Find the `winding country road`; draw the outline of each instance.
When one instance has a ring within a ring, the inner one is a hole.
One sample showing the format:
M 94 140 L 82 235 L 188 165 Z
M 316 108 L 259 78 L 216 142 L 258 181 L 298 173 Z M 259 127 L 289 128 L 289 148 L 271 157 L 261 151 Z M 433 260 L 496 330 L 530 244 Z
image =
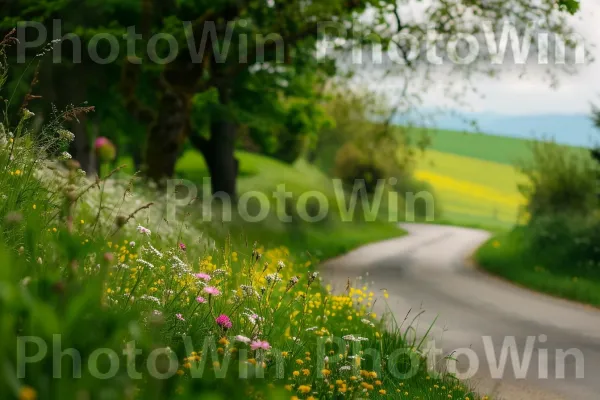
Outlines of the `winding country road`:
M 419 318 L 418 331 L 424 333 L 430 324 L 438 317 L 431 336 L 446 354 L 458 349 L 471 348 L 477 356 L 479 367 L 471 382 L 480 392 L 509 400 L 548 400 L 559 399 L 600 400 L 600 311 L 519 288 L 475 269 L 469 260 L 474 250 L 490 237 L 487 232 L 457 227 L 411 224 L 401 225 L 409 234 L 403 237 L 362 247 L 346 255 L 329 261 L 323 269 L 324 278 L 338 293 L 344 290 L 347 280 L 359 277 L 371 284 L 373 291 L 389 290 L 388 306 L 398 321 L 403 321 L 410 309 L 413 315 L 425 311 Z M 517 354 L 523 359 L 528 339 L 532 348 L 529 368 L 523 369 L 523 376 L 516 374 L 509 354 L 505 369 L 496 370 L 505 338 L 515 337 Z M 557 351 L 568 351 L 573 348 L 580 351 L 584 358 L 578 364 L 574 355 L 556 360 Z M 471 365 L 467 355 L 459 355 L 458 360 L 458 372 L 466 372 Z M 384 311 L 386 306 L 380 300 L 375 306 L 378 313 Z M 577 364 L 583 377 L 576 378 Z M 492 342 L 484 346 L 485 336 Z M 565 378 L 560 377 L 563 366 Z

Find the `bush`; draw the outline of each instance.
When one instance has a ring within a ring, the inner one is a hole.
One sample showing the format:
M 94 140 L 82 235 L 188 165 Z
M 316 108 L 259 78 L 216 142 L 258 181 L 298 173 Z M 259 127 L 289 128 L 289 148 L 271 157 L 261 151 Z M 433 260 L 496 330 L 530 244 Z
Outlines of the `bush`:
M 341 179 L 344 184 L 350 188 L 354 187 L 357 180 L 363 180 L 366 189 L 369 194 L 375 192 L 378 180 L 385 179 L 388 175 L 387 167 L 381 162 L 371 157 L 363 150 L 353 143 L 347 143 L 337 151 L 335 159 L 334 176 Z
M 570 149 L 552 142 L 534 142 L 532 146 L 533 160 L 521 164 L 520 169 L 526 176 L 530 182 L 520 186 L 520 190 L 528 201 L 527 210 L 533 220 L 539 217 L 561 214 L 578 215 L 587 215 L 598 208 L 597 187 L 597 166 L 591 158 L 588 152 L 584 152 L 578 149 Z

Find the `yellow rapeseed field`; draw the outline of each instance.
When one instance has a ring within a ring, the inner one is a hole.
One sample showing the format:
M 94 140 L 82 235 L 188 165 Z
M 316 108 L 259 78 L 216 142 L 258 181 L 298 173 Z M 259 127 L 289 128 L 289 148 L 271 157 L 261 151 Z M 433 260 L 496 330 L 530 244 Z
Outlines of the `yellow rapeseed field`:
M 484 226 L 508 226 L 516 222 L 520 214 L 520 208 L 526 201 L 519 192 L 517 185 L 525 179 L 513 166 L 430 150 L 419 163 L 415 175 L 417 179 L 427 182 L 433 186 L 437 200 L 441 202 L 443 220 L 459 223 L 478 224 Z

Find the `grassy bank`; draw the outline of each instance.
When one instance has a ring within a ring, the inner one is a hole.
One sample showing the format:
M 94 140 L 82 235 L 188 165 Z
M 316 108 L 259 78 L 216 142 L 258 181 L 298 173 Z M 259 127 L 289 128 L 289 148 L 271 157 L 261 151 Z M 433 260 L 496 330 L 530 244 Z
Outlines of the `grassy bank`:
M 160 200 L 148 196 L 153 191 L 132 181 L 121 184 L 109 178 L 89 183 L 72 162 L 67 170 L 60 165 L 48 165 L 27 135 L 8 140 L 0 149 L 0 162 L 7 167 L 0 173 L 0 193 L 4 194 L 0 214 L 0 261 L 7 267 L 0 269 L 0 349 L 4 363 L 0 391 L 12 399 L 65 399 L 95 396 L 114 399 L 224 399 L 229 398 L 272 399 L 359 398 L 480 399 L 467 385 L 448 375 L 429 375 L 419 342 L 407 339 L 411 326 L 397 327 L 386 317 L 371 312 L 378 295 L 365 286 L 350 284 L 346 293 L 331 294 L 322 286 L 315 263 L 296 258 L 286 248 L 254 245 L 250 232 L 247 244 L 212 244 L 203 227 L 183 214 L 166 224 L 160 212 Z M 59 337 L 61 349 L 72 349 L 76 355 L 54 361 L 52 343 Z M 44 343 L 52 350 L 32 360 L 21 370 L 23 354 L 33 355 Z M 315 243 L 327 233 L 309 233 Z M 71 358 L 84 360 L 81 369 Z M 24 336 L 35 343 L 21 345 Z M 98 348 L 109 356 L 98 357 Z M 61 379 L 55 379 L 59 367 Z M 357 242 L 368 239 L 359 235 Z
M 479 249 L 475 256 L 477 263 L 484 269 L 494 274 L 507 279 L 519 285 L 551 295 L 600 307 L 600 276 L 592 274 L 580 274 L 572 272 L 571 264 L 573 261 L 558 256 L 556 251 L 549 249 L 545 252 L 533 251 L 528 247 L 527 231 L 522 229 L 507 233 L 503 233 L 496 236 Z

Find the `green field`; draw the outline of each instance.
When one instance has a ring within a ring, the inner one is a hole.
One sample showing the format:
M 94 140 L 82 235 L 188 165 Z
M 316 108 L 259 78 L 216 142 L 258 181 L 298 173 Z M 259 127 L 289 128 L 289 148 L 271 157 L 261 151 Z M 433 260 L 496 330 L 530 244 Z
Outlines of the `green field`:
M 517 163 L 531 159 L 531 152 L 530 147 L 532 140 L 486 134 L 482 133 L 473 133 L 445 130 L 432 130 L 427 132 L 431 142 L 429 149 L 441 152 L 513 166 Z M 417 130 L 414 135 L 421 134 Z
M 508 165 L 514 165 L 515 162 L 530 158 L 529 140 L 478 133 L 472 133 L 444 130 L 437 130 L 429 132 L 431 143 L 430 149 L 440 152 L 453 154 Z
M 356 218 L 351 222 L 342 221 L 339 211 L 338 202 L 330 179 L 318 169 L 302 160 L 290 165 L 278 161 L 261 155 L 239 151 L 237 155 L 240 167 L 240 177 L 238 181 L 239 194 L 257 191 L 271 198 L 278 185 L 285 185 L 285 190 L 292 193 L 292 204 L 297 204 L 300 194 L 314 191 L 324 194 L 329 205 L 329 211 L 324 221 L 312 223 L 303 221 L 293 214 L 294 222 L 283 222 L 278 218 L 273 202 L 269 215 L 265 221 L 254 223 L 233 222 L 221 228 L 221 233 L 227 232 L 243 240 L 248 236 L 264 245 L 273 246 L 285 245 L 294 253 L 305 252 L 322 259 L 337 256 L 361 245 L 404 235 L 403 231 L 394 224 L 385 219 L 386 214 L 385 209 L 381 209 L 381 217 L 373 221 L 366 221 Z M 200 185 L 208 173 L 203 157 L 197 151 L 188 151 L 180 159 L 177 165 L 177 175 Z

